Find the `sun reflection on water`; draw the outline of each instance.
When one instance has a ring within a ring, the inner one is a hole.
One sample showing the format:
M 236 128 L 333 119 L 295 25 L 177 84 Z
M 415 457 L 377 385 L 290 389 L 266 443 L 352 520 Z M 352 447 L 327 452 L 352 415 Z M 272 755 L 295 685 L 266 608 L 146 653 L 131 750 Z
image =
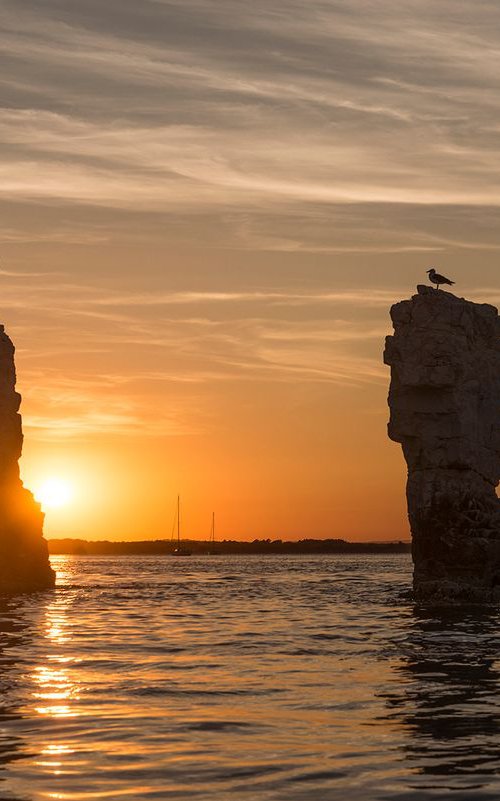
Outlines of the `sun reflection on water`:
M 40 714 L 55 717 L 73 717 L 79 714 L 72 703 L 79 699 L 79 687 L 73 676 L 73 672 L 69 670 L 69 665 L 72 659 L 56 650 L 46 654 L 47 664 L 37 666 L 34 670 L 32 676 L 35 686 L 33 696 L 37 701 L 48 702 L 57 702 L 38 705 L 34 708 Z M 71 640 L 64 598 L 59 597 L 57 601 L 49 605 L 46 612 L 46 634 L 49 644 L 53 647 L 63 646 Z
M 64 591 L 68 586 L 68 577 L 63 565 L 63 570 L 58 570 L 58 586 L 64 592 L 58 592 L 55 600 L 46 607 L 44 631 L 46 648 L 42 663 L 33 668 L 31 675 L 33 686 L 34 711 L 48 721 L 75 718 L 80 715 L 78 704 L 80 697 L 80 684 L 75 667 L 76 657 L 67 653 L 72 640 L 71 629 L 71 620 L 68 613 L 74 602 L 73 598 Z M 59 740 L 48 742 L 42 746 L 35 764 L 47 774 L 58 777 L 72 771 L 75 749 L 68 744 Z M 63 798 L 68 797 L 63 793 L 48 793 L 49 798 Z
M 43 748 L 42 747 L 40 754 L 41 758 L 35 762 L 38 766 L 55 768 L 55 772 L 60 772 L 57 769 L 62 767 L 64 763 L 61 758 L 73 754 L 74 750 L 67 745 L 61 744 L 50 744 Z
M 60 601 L 55 609 L 56 604 L 49 606 L 47 613 L 47 636 L 50 641 L 57 643 L 63 643 L 68 641 L 69 637 L 65 631 L 65 625 L 67 621 L 64 611 L 60 608 Z
M 57 558 L 58 590 L 21 601 L 21 611 L 4 609 L 4 716 L 3 765 L 14 797 L 66 801 L 145 801 L 149 798 L 239 798 L 243 792 L 265 801 L 277 798 L 299 799 L 356 797 L 380 801 L 389 797 L 407 798 L 477 787 L 476 801 L 499 797 L 500 773 L 497 747 L 500 694 L 496 665 L 498 658 L 498 614 L 489 621 L 418 619 L 412 606 L 387 603 L 387 593 L 408 585 L 410 564 L 369 558 L 264 560 L 203 558 L 182 564 L 151 558 Z M 5 797 L 0 769 L 0 800 Z

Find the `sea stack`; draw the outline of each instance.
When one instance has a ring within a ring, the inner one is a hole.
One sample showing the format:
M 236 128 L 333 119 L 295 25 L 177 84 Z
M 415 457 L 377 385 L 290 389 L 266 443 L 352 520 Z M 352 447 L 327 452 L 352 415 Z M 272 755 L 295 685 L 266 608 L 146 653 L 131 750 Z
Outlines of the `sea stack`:
M 40 505 L 35 500 L 31 492 L 24 487 L 20 478 L 18 461 L 21 455 L 23 442 L 22 421 L 19 412 L 21 397 L 15 389 L 16 378 L 13 343 L 4 331 L 4 326 L 0 326 L 0 594 L 14 594 L 34 591 L 54 586 L 55 576 L 49 562 L 47 543 L 43 537 L 43 515 Z
M 495 491 L 500 479 L 500 323 L 497 309 L 491 305 L 469 302 L 446 291 L 418 285 L 416 296 L 393 305 L 391 312 L 395 335 L 387 337 L 384 360 L 391 368 L 391 380 L 388 400 L 390 409 L 389 438 L 401 444 L 408 469 L 407 496 L 414 567 L 414 594 L 417 601 L 436 605 L 461 603 L 486 604 L 500 601 L 500 504 Z

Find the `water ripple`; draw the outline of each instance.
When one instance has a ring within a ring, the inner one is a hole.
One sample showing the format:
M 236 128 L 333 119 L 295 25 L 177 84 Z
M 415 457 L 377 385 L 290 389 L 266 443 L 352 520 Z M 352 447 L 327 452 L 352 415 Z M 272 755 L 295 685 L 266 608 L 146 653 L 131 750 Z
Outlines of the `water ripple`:
M 57 591 L 0 601 L 0 799 L 7 801 L 122 801 L 193 798 L 213 801 L 342 801 L 346 798 L 387 801 L 460 798 L 464 801 L 481 801 L 500 797 L 500 627 L 497 613 L 432 615 L 413 608 L 405 595 L 410 579 L 410 563 L 406 556 L 206 557 L 179 560 L 153 557 L 57 557 L 52 560 L 58 572 Z

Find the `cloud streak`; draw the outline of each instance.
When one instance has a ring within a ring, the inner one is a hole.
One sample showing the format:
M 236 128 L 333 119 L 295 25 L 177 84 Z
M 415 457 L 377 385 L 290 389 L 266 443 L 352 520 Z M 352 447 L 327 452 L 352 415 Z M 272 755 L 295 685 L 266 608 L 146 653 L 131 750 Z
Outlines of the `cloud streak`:
M 379 359 L 389 306 L 431 259 L 478 249 L 486 258 L 500 248 L 497 220 L 500 197 L 493 165 L 500 157 L 497 34 L 500 10 L 487 1 L 457 10 L 453 0 L 405 2 L 258 0 L 251 7 L 237 0 L 109 0 L 99 6 L 43 0 L 6 0 L 2 9 L 0 46 L 3 51 L 0 166 L 1 244 L 10 257 L 0 271 L 5 319 L 17 342 L 20 374 L 28 387 L 26 421 L 38 435 L 87 436 L 107 430 L 123 435 L 193 432 L 209 428 L 224 387 L 235 384 L 377 387 L 387 378 Z M 483 292 L 484 299 L 499 297 L 493 284 Z M 54 368 L 39 372 L 40 361 Z M 36 352 L 31 331 L 36 320 Z
M 252 216 L 263 206 L 285 214 L 289 203 L 307 213 L 311 204 L 498 206 L 499 198 L 491 162 L 500 155 L 495 131 L 500 124 L 496 77 L 500 61 L 491 27 L 499 16 L 489 3 L 480 3 L 473 14 L 451 15 L 449 1 L 436 6 L 424 0 L 402 6 L 386 0 L 374 6 L 361 0 L 328 4 L 315 0 L 305 8 L 291 0 L 277 0 L 270 6 L 261 3 L 250 15 L 242 3 L 145 3 L 139 18 L 131 4 L 110 3 L 92 21 L 73 5 L 60 15 L 48 0 L 43 4 L 5 5 L 2 40 L 7 66 L 2 80 L 15 102 L 0 113 L 0 136 L 8 147 L 0 171 L 4 195 L 21 201 L 80 203 L 126 211 L 199 213 L 204 210 L 240 210 Z M 411 238 L 407 250 L 436 246 Z M 22 83 L 27 68 L 37 78 L 33 87 Z M 360 232 L 367 223 L 361 207 L 357 217 Z M 353 240 L 336 246 L 355 249 Z M 283 249 L 293 249 L 293 243 L 283 241 Z
M 17 365 L 26 426 L 37 440 L 84 438 L 101 435 L 160 436 L 188 435 L 209 429 L 214 423 L 206 400 L 224 391 L 220 388 L 259 381 L 277 386 L 285 384 L 360 386 L 385 381 L 385 370 L 371 350 L 378 352 L 388 327 L 374 322 L 391 294 L 382 290 L 356 290 L 313 292 L 254 290 L 250 291 L 116 292 L 99 285 L 73 283 L 64 276 L 0 274 L 1 294 L 7 313 L 7 328 L 17 345 Z M 367 319 L 357 321 L 351 310 L 365 308 Z M 36 348 L 29 345 L 36 318 Z

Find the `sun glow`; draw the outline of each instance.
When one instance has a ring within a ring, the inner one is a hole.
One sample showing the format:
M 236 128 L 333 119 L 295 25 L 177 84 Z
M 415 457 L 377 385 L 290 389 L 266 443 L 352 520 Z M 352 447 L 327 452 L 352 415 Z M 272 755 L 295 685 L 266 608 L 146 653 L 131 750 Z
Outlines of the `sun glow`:
M 43 508 L 55 508 L 67 505 L 73 499 L 73 488 L 70 482 L 65 479 L 57 477 L 49 477 L 42 482 L 34 490 L 34 494 L 37 500 L 41 503 Z

